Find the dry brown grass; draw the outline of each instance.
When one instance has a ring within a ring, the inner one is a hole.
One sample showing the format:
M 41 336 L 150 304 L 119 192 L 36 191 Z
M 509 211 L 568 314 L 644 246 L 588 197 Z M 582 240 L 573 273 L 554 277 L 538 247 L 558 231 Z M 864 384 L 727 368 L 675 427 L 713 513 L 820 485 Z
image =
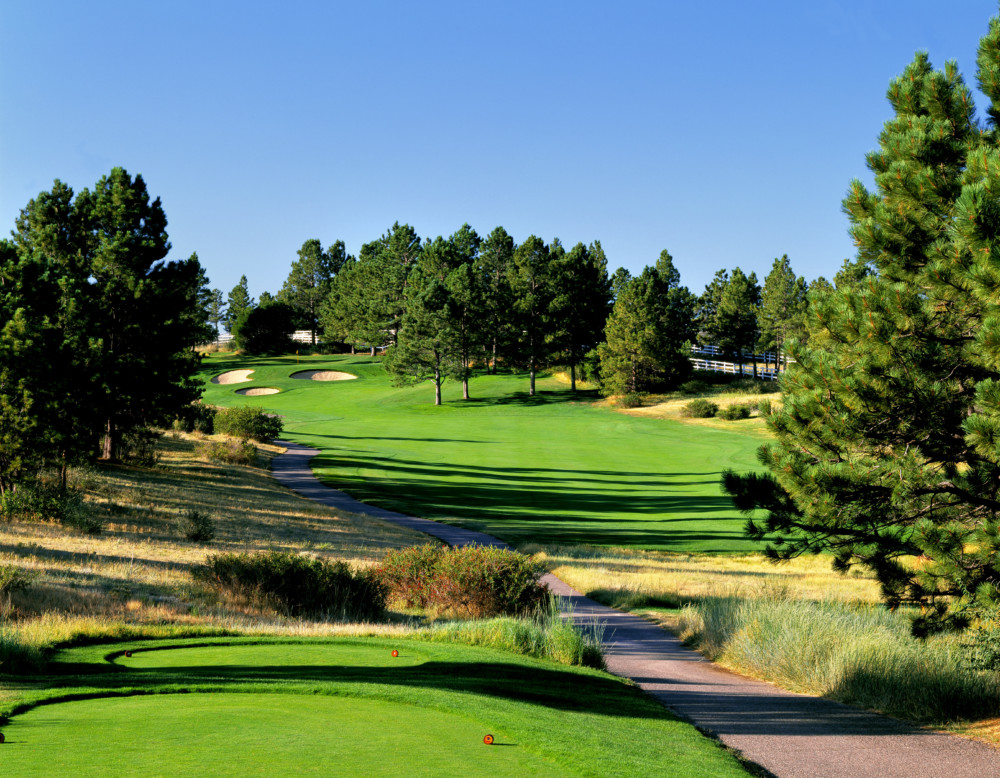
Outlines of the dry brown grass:
M 725 556 L 684 554 L 577 546 L 565 547 L 524 546 L 521 550 L 532 554 L 557 576 L 581 592 L 598 593 L 605 600 L 639 595 L 658 600 L 685 602 L 707 596 L 726 595 L 752 596 L 758 593 L 779 591 L 795 599 L 877 602 L 879 598 L 878 584 L 871 578 L 855 570 L 845 576 L 832 571 L 829 557 L 803 557 L 787 563 L 773 564 L 760 555 Z
M 140 624 L 224 624 L 236 619 L 280 623 L 277 614 L 257 611 L 244 603 L 225 601 L 192 581 L 189 570 L 213 552 L 276 550 L 312 553 L 366 567 L 392 549 L 427 542 L 427 536 L 362 515 L 337 513 L 309 501 L 278 485 L 265 468 L 217 464 L 198 457 L 195 444 L 200 437 L 171 432 L 160 441 L 161 458 L 158 467 L 103 466 L 74 473 L 73 484 L 85 494 L 86 509 L 106 522 L 100 535 L 84 535 L 55 523 L 0 523 L 0 563 L 13 563 L 36 575 L 32 585 L 0 605 L 0 616 L 26 630 L 37 628 L 55 635 L 60 617 Z M 215 528 L 215 539 L 207 544 L 188 541 L 185 515 L 191 509 L 209 515 Z M 280 448 L 261 445 L 261 460 L 266 463 Z
M 642 408 L 620 409 L 623 413 L 654 418 L 665 418 L 691 425 L 751 434 L 767 440 L 772 437 L 764 420 L 756 411 L 756 404 L 761 399 L 768 399 L 775 408 L 781 407 L 781 394 L 762 395 L 739 392 L 721 392 L 695 396 L 681 395 L 674 393 L 668 395 L 652 396 L 646 399 L 646 403 Z M 720 410 L 736 404 L 748 405 L 754 410 L 751 418 L 734 421 L 729 421 L 719 418 L 694 418 L 684 416 L 682 412 L 685 406 L 697 397 L 702 397 L 717 404 Z

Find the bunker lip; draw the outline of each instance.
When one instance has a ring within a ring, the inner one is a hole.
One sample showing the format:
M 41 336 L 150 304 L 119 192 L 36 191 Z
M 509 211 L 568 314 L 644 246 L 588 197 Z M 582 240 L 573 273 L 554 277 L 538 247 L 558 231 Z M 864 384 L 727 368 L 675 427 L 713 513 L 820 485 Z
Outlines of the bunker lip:
M 329 381 L 350 380 L 358 378 L 352 374 L 338 371 L 320 370 L 306 370 L 304 371 L 298 371 L 289 375 L 293 379 L 302 379 L 320 381 Z
M 252 388 L 245 388 L 234 390 L 236 394 L 247 396 L 254 396 L 271 395 L 279 393 L 279 389 L 272 387 L 256 387 Z
M 212 378 L 210 383 L 223 385 L 230 384 L 242 383 L 251 381 L 250 374 L 256 371 L 250 369 L 245 369 L 241 370 L 235 370 L 224 372 Z

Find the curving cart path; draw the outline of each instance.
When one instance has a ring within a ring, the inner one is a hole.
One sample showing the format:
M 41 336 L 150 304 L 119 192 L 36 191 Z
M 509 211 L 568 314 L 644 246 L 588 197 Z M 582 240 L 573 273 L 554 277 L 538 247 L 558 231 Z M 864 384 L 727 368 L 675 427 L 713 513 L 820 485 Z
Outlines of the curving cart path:
M 724 671 L 696 653 L 681 646 L 680 641 L 651 622 L 595 603 L 550 574 L 543 579 L 553 591 L 566 599 L 575 619 L 589 624 L 596 619 L 603 623 L 607 666 L 611 672 L 630 679 L 676 713 L 779 778 L 983 778 L 1000 775 L 1000 751 L 981 743 L 921 729 L 825 699 L 792 693 Z M 289 450 L 273 460 L 273 474 L 278 481 L 306 497 L 343 511 L 368 514 L 429 534 L 455 546 L 474 544 L 508 547 L 496 537 L 367 505 L 323 484 L 312 474 L 308 460 L 319 451 L 298 444 L 282 442 Z

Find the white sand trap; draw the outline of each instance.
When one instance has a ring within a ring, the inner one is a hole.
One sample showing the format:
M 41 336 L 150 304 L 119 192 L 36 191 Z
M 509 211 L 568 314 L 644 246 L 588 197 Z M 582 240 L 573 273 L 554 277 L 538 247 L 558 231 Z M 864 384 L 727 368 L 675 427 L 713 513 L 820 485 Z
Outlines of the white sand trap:
M 247 382 L 251 380 L 250 375 L 255 370 L 237 370 L 225 372 L 211 379 L 211 383 L 216 384 L 233 384 Z
M 331 371 L 308 370 L 293 373 L 290 377 L 294 379 L 305 379 L 319 381 L 329 381 L 350 380 L 358 378 L 355 375 L 343 372 Z
M 261 387 L 256 388 L 236 389 L 234 393 L 245 396 L 257 396 L 277 394 L 281 391 L 277 388 Z

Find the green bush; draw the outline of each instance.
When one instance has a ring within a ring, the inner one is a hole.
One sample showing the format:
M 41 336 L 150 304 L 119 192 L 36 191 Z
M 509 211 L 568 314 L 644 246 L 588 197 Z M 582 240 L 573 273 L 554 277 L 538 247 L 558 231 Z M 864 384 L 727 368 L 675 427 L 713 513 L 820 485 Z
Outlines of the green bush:
M 694 379 L 683 383 L 678 386 L 678 391 L 684 394 L 692 395 L 705 393 L 709 389 L 709 385 L 705 382 L 698 379 Z
M 25 590 L 36 576 L 33 572 L 26 571 L 16 565 L 6 564 L 0 564 L 0 596 L 7 596 L 14 592 Z
M 214 420 L 216 413 L 216 409 L 200 402 L 195 402 L 188 406 L 173 422 L 173 429 L 190 433 L 195 432 L 211 435 L 214 431 Z
M 616 403 L 618 407 L 629 409 L 630 408 L 638 408 L 642 406 L 642 396 L 638 393 L 628 393 L 619 397 Z
M 236 439 L 223 442 L 215 441 L 209 442 L 196 446 L 196 453 L 212 462 L 227 464 L 234 464 L 252 466 L 257 463 L 257 449 L 252 441 Z
M 281 419 L 275 415 L 265 412 L 262 408 L 249 406 L 237 406 L 220 410 L 215 414 L 214 421 L 215 431 L 238 438 L 255 440 L 261 442 L 269 442 L 281 436 L 283 425 Z
M 89 534 L 99 534 L 103 527 L 101 521 L 87 511 L 80 494 L 75 491 L 36 481 L 19 485 L 16 489 L 6 491 L 0 498 L 0 520 L 33 522 L 54 521 Z
M 196 542 L 209 542 L 213 540 L 215 536 L 215 530 L 214 523 L 208 514 L 193 509 L 187 511 L 185 515 L 185 523 L 187 528 L 186 537 L 190 540 Z
M 730 391 L 739 392 L 746 394 L 772 394 L 777 393 L 781 390 L 778 382 L 769 380 L 748 378 L 739 378 L 731 383 L 729 387 Z
M 161 436 L 160 432 L 147 428 L 137 428 L 124 433 L 122 440 L 122 451 L 121 458 L 124 463 L 145 467 L 154 467 L 158 464 L 160 455 L 157 449 L 157 443 Z
M 194 568 L 192 572 L 196 579 L 209 583 L 226 592 L 254 601 L 269 604 L 292 616 L 331 620 L 372 621 L 384 616 L 386 597 L 385 588 L 378 578 L 365 571 L 355 573 L 343 562 L 336 562 L 285 552 L 270 551 L 255 553 L 230 553 L 211 555 L 204 566 Z
M 682 415 L 697 418 L 707 418 L 714 417 L 718 410 L 718 404 L 699 398 L 687 403 L 682 410 Z
M 510 550 L 481 546 L 453 548 L 418 546 L 391 552 L 373 569 L 373 573 L 385 586 L 390 600 L 406 607 L 423 609 L 433 616 L 448 615 L 463 618 L 483 618 L 501 615 L 531 615 L 544 608 L 549 592 L 539 580 L 544 570 L 529 557 Z
M 764 398 L 758 400 L 756 407 L 759 413 L 762 417 L 768 417 L 772 412 L 772 405 L 771 400 Z
M 723 419 L 731 421 L 749 418 L 751 413 L 750 407 L 739 404 L 735 404 L 718 411 L 717 415 Z

